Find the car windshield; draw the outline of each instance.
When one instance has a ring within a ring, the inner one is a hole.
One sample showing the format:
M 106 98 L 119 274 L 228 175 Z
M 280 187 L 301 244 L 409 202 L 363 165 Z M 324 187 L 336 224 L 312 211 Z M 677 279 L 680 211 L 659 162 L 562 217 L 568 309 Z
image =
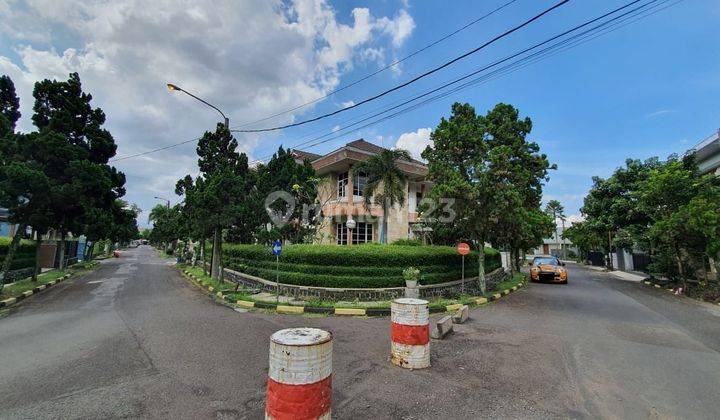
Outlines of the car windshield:
M 546 264 L 555 265 L 559 265 L 558 261 L 556 258 L 550 257 L 545 257 L 541 258 L 535 258 L 534 261 L 534 265 Z

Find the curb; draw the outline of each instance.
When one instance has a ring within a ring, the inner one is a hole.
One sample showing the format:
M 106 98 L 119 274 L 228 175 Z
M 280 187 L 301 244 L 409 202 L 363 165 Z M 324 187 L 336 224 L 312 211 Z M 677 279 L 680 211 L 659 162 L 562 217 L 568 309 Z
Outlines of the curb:
M 256 309 L 272 310 L 279 314 L 291 314 L 295 315 L 304 314 L 319 314 L 339 316 L 361 316 L 374 317 L 389 316 L 391 312 L 390 308 L 371 308 L 359 307 L 355 308 L 341 307 L 319 307 L 301 306 L 277 304 L 272 302 L 239 300 L 233 301 L 228 298 L 228 296 L 217 290 L 212 286 L 204 286 L 196 276 L 187 270 L 183 269 L 181 273 L 185 278 L 190 280 L 197 286 L 206 291 L 212 296 L 216 297 L 226 303 L 244 309 Z M 431 314 L 438 313 L 454 313 L 464 305 L 475 306 L 485 305 L 490 301 L 496 301 L 510 294 L 519 290 L 527 285 L 527 279 L 523 279 L 519 284 L 508 289 L 505 289 L 492 295 L 488 298 L 484 297 L 475 297 L 469 302 L 465 304 L 460 303 L 444 306 L 436 306 L 428 308 Z
M 658 288 L 656 289 L 661 289 L 671 294 L 675 295 L 675 289 L 668 287 L 664 287 L 661 284 L 653 282 L 649 280 L 644 280 L 640 282 L 640 283 L 649 287 Z M 715 304 L 712 302 L 696 298 L 686 296 L 685 293 L 677 296 L 680 297 L 686 297 L 697 301 L 706 303 L 711 304 Z M 720 302 L 714 303 L 720 306 Z
M 31 296 L 39 293 L 69 278 L 70 278 L 70 274 L 66 274 L 49 282 L 35 287 L 31 290 L 26 291 L 19 295 L 15 297 L 13 297 L 0 301 L 0 308 L 5 308 L 15 304 L 22 301 Z

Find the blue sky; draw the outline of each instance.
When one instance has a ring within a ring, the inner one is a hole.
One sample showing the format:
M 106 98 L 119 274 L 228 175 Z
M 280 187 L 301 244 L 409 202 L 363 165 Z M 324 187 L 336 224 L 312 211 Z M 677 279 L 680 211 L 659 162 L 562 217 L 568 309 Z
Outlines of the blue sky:
M 108 124 L 119 145 L 119 157 L 197 137 L 218 120 L 210 110 L 164 91 L 165 80 L 191 88 L 228 111 L 232 126 L 290 108 L 348 83 L 431 42 L 495 8 L 508 0 L 442 2 L 384 1 L 327 3 L 319 0 L 278 3 L 270 7 L 222 3 L 220 16 L 207 15 L 202 6 L 176 11 L 164 4 L 160 18 L 131 0 L 88 6 L 75 1 L 59 2 L 57 7 L 13 0 L 0 2 L 0 72 L 12 75 L 25 102 L 29 102 L 33 79 L 61 76 L 69 70 L 78 72 L 97 102 L 108 114 Z M 607 176 L 628 157 L 643 158 L 681 153 L 720 127 L 720 45 L 717 34 L 720 11 L 719 2 L 685 0 L 635 23 L 497 79 L 473 87 L 393 119 L 308 149 L 323 153 L 359 137 L 389 147 L 420 143 L 455 101 L 469 102 L 483 113 L 499 102 L 511 103 L 534 122 L 531 137 L 558 167 L 545 189 L 546 197 L 561 200 L 569 215 L 577 214 L 594 175 Z M 329 133 L 344 122 L 376 108 L 422 91 L 626 3 L 622 1 L 574 1 L 525 29 L 463 61 L 380 101 L 314 124 L 267 135 L 238 135 L 243 149 L 255 160 L 272 153 L 279 144 L 289 147 L 314 136 Z M 555 2 L 518 0 L 505 9 L 408 61 L 297 113 L 253 126 L 274 125 L 317 115 L 390 87 L 465 51 L 550 6 Z M 157 194 L 174 200 L 174 180 L 186 173 L 195 173 L 192 144 L 144 157 L 116 162 L 128 175 L 128 199 L 149 210 Z M 28 117 L 20 128 L 31 130 Z

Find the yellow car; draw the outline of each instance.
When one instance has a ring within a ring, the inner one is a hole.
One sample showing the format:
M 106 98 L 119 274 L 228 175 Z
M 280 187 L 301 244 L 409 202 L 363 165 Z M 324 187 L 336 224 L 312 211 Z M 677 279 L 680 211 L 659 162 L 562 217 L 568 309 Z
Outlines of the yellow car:
M 540 257 L 536 257 L 529 263 L 530 267 L 530 280 L 533 282 L 547 282 L 567 284 L 568 280 L 568 273 L 563 262 L 559 261 L 556 257 L 550 256 L 544 256 Z

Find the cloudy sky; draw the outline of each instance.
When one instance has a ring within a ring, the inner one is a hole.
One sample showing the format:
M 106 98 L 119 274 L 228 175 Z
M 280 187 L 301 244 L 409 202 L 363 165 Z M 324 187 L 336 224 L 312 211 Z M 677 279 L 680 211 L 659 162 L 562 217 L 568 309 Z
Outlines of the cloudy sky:
M 197 170 L 193 140 L 220 121 L 214 111 L 181 94 L 167 92 L 165 83 L 172 82 L 215 104 L 228 115 L 232 127 L 255 128 L 285 124 L 344 107 L 401 82 L 474 47 L 552 5 L 552 1 L 518 0 L 478 23 L 391 68 L 313 104 L 260 122 L 253 122 L 320 98 L 424 47 L 509 1 L 426 2 L 391 0 L 336 2 L 321 0 L 167 1 L 0 0 L 0 74 L 9 74 L 15 82 L 22 102 L 20 130 L 32 131 L 32 86 L 43 78 L 65 79 L 70 72 L 78 72 L 85 88 L 108 116 L 107 126 L 119 145 L 116 166 L 128 175 L 128 200 L 150 210 L 160 196 L 179 201 L 173 192 L 176 179 Z M 577 214 L 592 175 L 606 176 L 628 157 L 665 156 L 685 150 L 720 127 L 720 43 L 716 42 L 720 3 L 697 0 L 665 3 L 670 7 L 565 52 L 375 124 L 348 125 L 392 105 L 619 6 L 627 1 L 574 1 L 531 26 L 453 66 L 378 101 L 317 123 L 266 134 L 237 134 L 241 149 L 253 160 L 263 160 L 281 145 L 323 153 L 360 137 L 387 147 L 404 147 L 417 155 L 428 143 L 430 133 L 454 101 L 470 102 L 482 113 L 499 102 L 512 103 L 535 122 L 532 137 L 559 167 L 546 187 L 546 199 L 559 199 L 571 214 Z M 185 141 L 184 145 L 130 159 L 122 158 Z

